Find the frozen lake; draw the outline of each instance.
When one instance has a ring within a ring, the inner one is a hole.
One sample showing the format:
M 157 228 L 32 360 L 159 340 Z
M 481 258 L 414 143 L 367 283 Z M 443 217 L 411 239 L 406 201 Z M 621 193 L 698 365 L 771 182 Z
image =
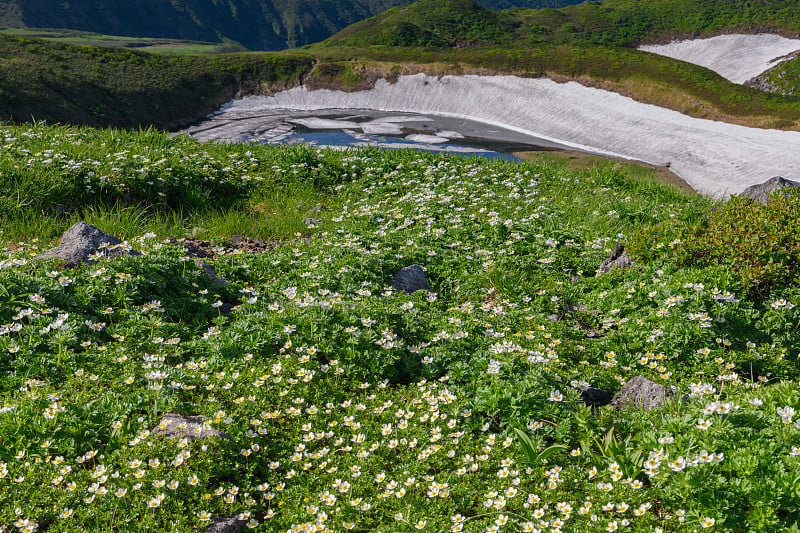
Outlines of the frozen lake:
M 205 141 L 249 141 L 288 145 L 305 144 L 334 149 L 343 149 L 349 147 L 380 147 L 386 149 L 414 149 L 513 161 L 519 160 L 510 154 L 521 151 L 573 149 L 569 146 L 527 134 L 469 119 L 412 113 L 386 112 L 362 109 L 335 109 L 304 111 L 285 109 L 251 109 L 240 112 L 236 106 L 232 106 L 180 132 Z

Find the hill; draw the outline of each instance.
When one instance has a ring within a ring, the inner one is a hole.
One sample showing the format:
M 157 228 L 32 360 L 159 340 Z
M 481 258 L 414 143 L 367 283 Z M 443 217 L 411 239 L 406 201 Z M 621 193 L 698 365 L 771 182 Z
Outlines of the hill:
M 0 159 L 0 194 L 0 238 L 15 242 L 0 249 L 0 520 L 20 531 L 207 531 L 214 517 L 239 517 L 249 531 L 529 531 L 558 529 L 568 531 L 792 531 L 800 518 L 797 495 L 800 296 L 797 278 L 799 197 L 774 198 L 768 206 L 737 201 L 721 204 L 670 188 L 613 163 L 578 172 L 551 164 L 488 162 L 405 151 L 323 152 L 305 147 L 202 143 L 158 133 L 33 125 L 0 127 L 4 158 Z M 97 263 L 70 270 L 57 260 L 36 259 L 67 226 L 82 219 L 121 238 L 141 255 L 97 258 Z M 668 400 L 652 410 L 604 404 L 627 383 L 640 383 L 644 376 L 656 387 L 643 401 Z M 431 288 L 410 294 L 391 288 L 394 272 L 413 263 L 424 267 Z M 597 275 L 598 267 L 621 240 L 636 264 Z M 214 284 L 198 255 L 231 286 Z M 254 254 L 246 237 L 265 240 Z
M 496 14 L 484 14 L 486 21 L 468 17 L 479 8 L 470 0 L 449 0 L 442 2 L 423 0 L 403 9 L 391 9 L 373 18 L 354 25 L 325 41 L 325 46 L 371 46 L 410 42 L 417 46 L 435 47 L 453 45 L 452 30 L 480 36 L 472 44 L 506 44 L 513 41 L 517 47 L 549 42 L 614 46 L 632 45 L 645 40 L 671 39 L 676 36 L 720 33 L 766 31 L 794 35 L 800 33 L 800 2 L 796 0 L 760 0 L 743 3 L 735 0 L 716 0 L 712 2 L 701 0 L 653 0 L 645 2 L 630 0 L 591 1 L 558 9 L 522 9 Z
M 191 122 L 215 110 L 238 93 L 266 91 L 271 87 L 282 87 L 298 83 L 299 78 L 310 69 L 314 61 L 309 55 L 257 53 L 218 55 L 165 55 L 134 51 L 129 49 L 80 46 L 20 37 L 0 36 L 0 120 L 28 121 L 39 120 L 98 126 L 153 126 L 165 128 L 184 122 Z
M 252 50 L 281 50 L 320 41 L 349 25 L 377 14 L 391 7 L 408 4 L 410 0 L 305 0 L 301 2 L 293 0 L 229 0 L 224 2 L 195 0 L 144 0 L 133 2 L 114 0 L 99 2 L 88 0 L 75 0 L 68 2 L 58 2 L 51 0 L 11 0 L 0 3 L 0 28 L 63 28 L 123 36 L 168 38 L 201 41 L 238 43 Z M 493 9 L 555 7 L 574 4 L 577 0 L 486 0 L 485 5 Z

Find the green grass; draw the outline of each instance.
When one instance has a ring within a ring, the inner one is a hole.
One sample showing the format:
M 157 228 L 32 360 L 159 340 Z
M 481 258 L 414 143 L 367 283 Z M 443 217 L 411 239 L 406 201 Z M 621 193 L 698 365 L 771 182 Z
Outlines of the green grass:
M 783 531 L 796 527 L 799 443 L 798 337 L 800 292 L 795 274 L 770 285 L 769 293 L 750 297 L 747 277 L 712 254 L 685 263 L 686 247 L 669 232 L 688 231 L 712 244 L 739 219 L 754 231 L 775 232 L 770 218 L 736 203 L 705 216 L 713 202 L 610 164 L 574 171 L 558 163 L 516 164 L 404 151 L 320 152 L 307 148 L 240 144 L 212 145 L 155 133 L 34 125 L 0 128 L 3 188 L 0 239 L 16 241 L 0 255 L 0 526 L 6 530 L 91 531 L 203 531 L 210 517 L 240 515 L 249 530 L 401 531 L 652 530 Z M 118 234 L 144 255 L 111 259 L 70 270 L 34 259 L 66 225 L 82 217 Z M 192 234 L 196 227 L 214 239 L 236 234 L 272 236 L 276 247 L 260 255 L 224 253 L 211 262 L 232 287 L 213 286 L 181 249 L 164 241 Z M 677 401 L 651 412 L 584 407 L 573 388 L 590 385 L 614 392 L 637 374 L 678 389 Z M 170 412 L 203 416 L 228 438 L 176 442 L 156 436 L 161 417 Z M 403 294 L 387 289 L 396 270 L 415 263 L 425 267 L 434 293 Z M 640 250 L 636 268 L 596 277 L 595 269 L 618 241 Z M 319 225 L 302 224 L 307 212 L 316 205 Z M 218 301 L 238 305 L 230 315 L 220 314 Z

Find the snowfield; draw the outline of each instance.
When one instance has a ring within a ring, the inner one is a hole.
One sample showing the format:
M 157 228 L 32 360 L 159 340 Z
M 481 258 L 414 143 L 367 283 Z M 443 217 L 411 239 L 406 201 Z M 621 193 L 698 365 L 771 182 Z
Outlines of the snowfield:
M 252 128 L 252 121 L 267 110 L 369 109 L 379 111 L 408 112 L 472 119 L 492 126 L 500 126 L 576 149 L 643 161 L 656 165 L 666 165 L 700 193 L 715 197 L 726 197 L 777 175 L 800 181 L 800 132 L 758 129 L 689 117 L 674 111 L 638 102 L 615 93 L 587 87 L 574 82 L 557 83 L 549 79 L 529 79 L 512 76 L 447 76 L 439 78 L 418 74 L 400 77 L 394 85 L 380 79 L 373 90 L 351 93 L 329 90 L 310 91 L 303 87 L 298 87 L 269 96 L 254 96 L 235 101 L 215 117 L 215 121 L 231 120 L 223 127 L 232 139 L 237 138 L 237 126 Z
M 780 58 L 800 49 L 800 40 L 786 38 L 771 34 L 743 35 L 736 34 L 716 36 L 711 38 L 677 41 L 663 45 L 640 45 L 639 50 L 649 52 L 699 65 L 714 71 L 730 81 L 741 84 L 765 71 L 780 62 Z

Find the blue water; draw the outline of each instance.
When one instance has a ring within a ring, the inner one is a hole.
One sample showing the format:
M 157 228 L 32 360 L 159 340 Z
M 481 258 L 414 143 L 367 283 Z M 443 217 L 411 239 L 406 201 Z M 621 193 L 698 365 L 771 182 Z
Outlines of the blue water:
M 406 139 L 388 136 L 369 135 L 361 134 L 357 137 L 342 131 L 312 131 L 310 132 L 292 134 L 282 139 L 277 143 L 286 145 L 305 144 L 320 146 L 355 147 L 368 145 L 380 147 L 384 149 L 402 149 L 396 146 L 386 146 L 387 144 L 402 145 L 403 149 L 416 149 L 462 156 L 476 156 L 491 160 L 500 160 L 512 162 L 518 162 L 523 161 L 511 155 L 499 152 L 480 149 L 474 147 L 448 143 L 438 143 L 434 144 L 417 142 Z

